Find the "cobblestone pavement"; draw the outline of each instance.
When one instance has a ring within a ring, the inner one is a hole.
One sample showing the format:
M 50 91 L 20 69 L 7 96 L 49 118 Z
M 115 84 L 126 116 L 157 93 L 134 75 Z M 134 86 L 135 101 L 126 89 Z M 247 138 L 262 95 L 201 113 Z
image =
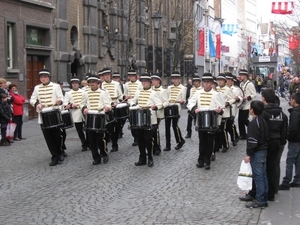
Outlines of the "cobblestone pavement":
M 218 153 L 216 161 L 212 162 L 211 170 L 207 171 L 203 169 L 196 168 L 198 153 L 198 140 L 197 133 L 193 132 L 191 139 L 186 139 L 186 143 L 181 150 L 175 151 L 175 140 L 170 152 L 164 152 L 159 156 L 154 156 L 154 168 L 133 166 L 138 159 L 138 148 L 131 145 L 133 140 L 129 130 L 124 128 L 124 137 L 119 140 L 119 152 L 109 153 L 110 160 L 108 164 L 92 165 L 91 151 L 81 152 L 81 147 L 74 128 L 68 129 L 66 142 L 68 156 L 62 164 L 54 167 L 49 167 L 50 157 L 44 139 L 36 120 L 32 120 L 23 124 L 24 136 L 27 140 L 16 142 L 8 147 L 0 147 L 0 168 L 1 172 L 0 183 L 0 224 L 18 225 L 23 224 L 34 225 L 47 224 L 84 224 L 143 224 L 147 225 L 192 224 L 220 224 L 224 225 L 235 224 L 257 224 L 261 210 L 257 209 L 253 210 L 246 209 L 243 202 L 238 201 L 238 197 L 241 193 L 236 184 L 238 170 L 245 153 L 245 141 L 240 141 L 236 147 L 231 147 L 227 153 Z M 187 118 L 187 112 L 185 108 L 180 119 L 181 130 L 184 137 Z M 164 126 L 164 121 L 160 126 L 162 147 L 165 147 Z M 107 147 L 110 151 L 111 142 Z

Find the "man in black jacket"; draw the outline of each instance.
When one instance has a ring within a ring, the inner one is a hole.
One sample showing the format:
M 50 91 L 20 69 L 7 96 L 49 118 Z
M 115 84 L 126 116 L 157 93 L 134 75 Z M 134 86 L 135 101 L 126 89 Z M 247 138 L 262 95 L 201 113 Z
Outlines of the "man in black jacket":
M 287 133 L 288 125 L 288 120 L 287 116 L 283 113 L 282 109 L 276 102 L 276 97 L 275 93 L 273 89 L 264 89 L 262 92 L 262 100 L 265 106 L 262 116 L 267 123 L 269 128 L 268 131 L 269 136 L 267 154 L 267 174 L 269 187 L 268 194 L 268 201 L 274 201 L 274 196 L 278 189 L 279 184 L 280 172 L 280 160 L 282 153 L 281 146 L 286 144 Z
M 288 129 L 288 136 L 287 138 L 289 142 L 288 145 L 288 151 L 286 161 L 286 172 L 282 182 L 279 187 L 279 190 L 289 190 L 291 186 L 292 187 L 300 187 L 300 131 L 299 127 L 300 121 L 300 93 L 294 93 L 291 97 L 291 103 L 292 109 L 289 109 L 290 115 L 289 120 L 290 118 L 290 121 Z M 293 178 L 293 168 L 295 165 L 295 174 Z

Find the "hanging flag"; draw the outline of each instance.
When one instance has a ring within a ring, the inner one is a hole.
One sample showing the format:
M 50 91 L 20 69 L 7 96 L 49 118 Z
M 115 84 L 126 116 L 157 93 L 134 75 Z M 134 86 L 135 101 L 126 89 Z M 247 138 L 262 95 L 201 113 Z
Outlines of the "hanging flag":
M 292 35 L 294 36 L 290 36 L 288 37 L 289 49 L 292 50 L 297 49 L 300 43 L 299 38 L 299 36 L 298 36 Z
M 205 29 L 204 27 L 200 29 L 198 33 L 199 44 L 198 55 L 200 56 L 204 56 L 205 43 L 204 42 L 205 38 L 204 37 L 205 33 Z
M 213 40 L 212 32 L 209 30 L 209 56 L 212 57 L 216 57 L 216 51 Z
M 216 27 L 215 31 L 216 41 L 216 58 L 219 59 L 220 59 L 221 55 L 221 26 L 219 23 Z
M 223 24 L 222 27 L 222 33 L 225 34 L 232 36 L 234 34 L 238 32 L 238 24 Z
M 290 2 L 284 1 L 286 2 L 272 2 L 272 8 L 271 13 L 276 14 L 291 14 L 293 13 L 294 3 L 295 2 Z

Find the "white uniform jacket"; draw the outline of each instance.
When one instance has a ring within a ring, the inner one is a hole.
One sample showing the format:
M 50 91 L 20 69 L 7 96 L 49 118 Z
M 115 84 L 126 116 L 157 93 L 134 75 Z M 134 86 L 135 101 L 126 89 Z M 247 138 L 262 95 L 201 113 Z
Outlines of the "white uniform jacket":
M 43 108 L 51 108 L 55 107 L 60 109 L 60 107 L 56 106 L 56 101 L 59 100 L 63 101 L 63 96 L 62 91 L 59 84 L 51 82 L 49 84 L 45 85 L 42 84 L 36 85 L 30 99 L 30 104 L 35 108 L 37 104 L 41 104 Z M 40 124 L 42 124 L 42 121 L 40 113 L 42 111 L 36 111 L 39 113 L 38 122 Z
M 232 115 L 235 117 L 238 111 L 239 107 L 243 102 L 243 94 L 242 90 L 238 87 L 236 86 L 231 86 L 231 87 L 233 94 L 234 98 L 237 97 L 238 97 L 239 101 L 240 102 L 235 102 L 232 106 Z
M 102 88 L 108 91 L 113 102 L 117 103 L 123 100 L 123 94 L 120 85 L 120 83 L 115 81 L 111 81 L 110 83 L 103 81 L 102 86 Z
M 190 110 L 192 110 L 195 105 L 201 111 L 214 110 L 218 108 L 218 107 L 222 108 L 223 107 L 225 103 L 223 101 L 221 94 L 213 89 L 207 92 L 203 89 L 199 90 L 197 90 L 194 95 L 190 98 L 188 102 L 187 107 Z M 221 119 L 221 115 L 218 116 L 218 122 L 220 126 Z
M 240 86 L 243 91 L 244 95 L 244 96 L 248 98 L 248 100 L 245 100 L 243 104 L 240 109 L 245 110 L 249 110 L 251 102 L 255 99 L 257 95 L 256 90 L 254 85 L 251 81 L 247 80 L 245 83 L 243 82 L 240 83 Z
M 133 98 L 135 95 L 137 90 L 143 90 L 143 88 L 142 83 L 138 80 L 137 80 L 134 82 L 129 81 L 124 84 L 124 95 L 127 96 L 131 96 L 131 98 Z M 132 99 L 130 99 L 128 99 L 128 100 L 129 105 Z
M 161 119 L 164 118 L 164 108 L 168 106 L 168 96 L 167 89 L 166 89 L 161 86 L 157 88 L 153 86 L 152 85 L 153 90 L 157 92 L 158 92 L 162 102 L 163 106 L 160 110 L 157 110 L 157 117 Z
M 98 88 L 98 89 L 94 91 L 90 90 L 83 93 L 83 97 L 81 102 L 80 105 L 81 110 L 86 107 L 87 108 L 90 110 L 95 110 L 100 112 L 101 113 L 105 113 L 104 110 L 105 107 L 107 107 L 111 108 L 111 99 L 108 92 Z
M 85 91 L 81 89 L 79 89 L 76 91 L 75 91 L 71 89 L 70 91 L 66 92 L 64 100 L 64 106 L 68 105 L 69 104 L 77 104 L 77 108 L 70 108 L 69 110 L 72 116 L 74 123 L 79 123 L 85 120 L 81 111 L 80 104 L 83 98 L 83 95 Z
M 232 109 L 230 109 L 230 108 L 235 101 L 232 90 L 227 86 L 226 85 L 222 87 L 218 86 L 217 89 L 220 92 L 224 103 L 223 107 L 223 111 L 222 118 L 228 118 L 232 116 Z M 230 106 L 225 107 L 225 105 L 228 101 L 229 105 Z
M 178 105 L 178 109 L 180 113 L 181 109 L 181 104 L 176 102 L 182 100 L 183 100 L 185 104 L 186 100 L 186 96 L 187 88 L 181 84 L 177 85 L 179 86 L 172 85 L 168 86 L 168 105 Z
M 154 110 L 150 109 L 151 113 L 151 124 L 155 125 L 156 123 L 157 125 L 157 111 L 161 109 L 163 108 L 163 103 L 160 96 L 159 96 L 158 92 L 157 92 L 150 88 L 151 89 L 145 90 L 138 90 L 135 95 L 130 104 L 131 106 L 133 105 L 137 105 L 141 108 L 148 108 L 153 105 L 157 106 L 157 108 L 158 110 Z

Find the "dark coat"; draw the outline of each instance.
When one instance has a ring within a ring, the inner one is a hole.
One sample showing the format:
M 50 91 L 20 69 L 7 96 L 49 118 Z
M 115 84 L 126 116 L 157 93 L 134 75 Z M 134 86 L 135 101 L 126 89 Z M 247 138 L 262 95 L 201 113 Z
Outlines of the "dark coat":
M 300 106 L 296 106 L 288 110 L 290 113 L 288 132 L 288 141 L 293 142 L 300 142 Z
M 11 105 L 6 102 L 0 101 L 0 123 L 3 124 L 7 124 L 10 120 L 12 117 Z

